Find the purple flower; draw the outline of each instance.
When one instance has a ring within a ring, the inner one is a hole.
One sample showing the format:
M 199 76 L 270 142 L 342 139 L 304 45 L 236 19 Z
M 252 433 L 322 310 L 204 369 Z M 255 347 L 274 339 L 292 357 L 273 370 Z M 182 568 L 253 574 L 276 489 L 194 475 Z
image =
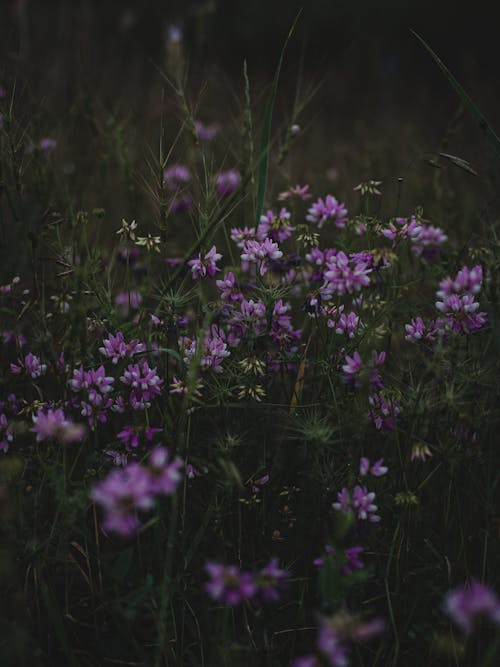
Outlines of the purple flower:
M 445 611 L 455 624 L 456 624 L 467 634 L 471 633 L 476 622 L 482 618 L 486 619 L 496 625 L 500 625 L 500 601 L 498 597 L 491 588 L 477 581 L 472 581 L 468 586 L 461 588 L 456 588 L 448 592 L 445 598 L 444 605 Z
M 57 146 L 57 141 L 49 137 L 43 137 L 39 142 L 37 147 L 42 153 L 45 159 L 48 160 L 53 152 Z
M 121 292 L 115 296 L 115 303 L 119 308 L 123 317 L 126 317 L 129 313 L 129 306 L 133 309 L 139 309 L 143 301 L 143 296 L 136 290 L 130 290 L 130 292 Z
M 2 412 L 0 415 L 0 451 L 7 452 L 10 446 L 13 441 L 13 433 L 12 428 L 9 424 L 7 420 L 7 416 Z
M 345 334 L 352 339 L 360 327 L 362 327 L 362 323 L 359 316 L 354 312 L 352 310 L 349 314 L 341 313 L 337 321 L 330 319 L 327 322 L 328 327 L 335 328 L 335 333 L 340 334 Z
M 241 259 L 247 262 L 254 263 L 258 265 L 261 277 L 267 272 L 269 260 L 275 260 L 280 258 L 284 255 L 279 249 L 278 244 L 268 238 L 263 242 L 255 241 L 251 240 L 245 241 L 241 255 Z
M 342 367 L 344 374 L 344 378 L 346 381 L 350 381 L 360 372 L 363 367 L 363 362 L 361 357 L 358 351 L 355 351 L 352 356 L 346 355 L 345 358 L 345 363 Z
M 365 457 L 361 457 L 360 462 L 359 468 L 359 472 L 361 476 L 365 476 L 369 473 L 374 476 L 379 477 L 385 475 L 388 471 L 388 467 L 383 466 L 383 458 L 378 460 L 370 467 L 370 463 L 369 459 Z
M 222 280 L 217 280 L 216 284 L 218 288 L 221 292 L 221 296 L 222 300 L 227 301 L 240 301 L 243 297 L 242 292 L 238 289 L 235 277 L 232 272 L 227 272 Z
M 380 391 L 369 396 L 370 411 L 369 414 L 377 430 L 384 432 L 391 431 L 394 427 L 394 422 L 397 415 L 402 411 L 398 401 L 394 398 L 385 396 L 383 392 Z
M 307 184 L 303 186 L 297 185 L 288 189 L 288 190 L 283 192 L 279 194 L 278 199 L 280 201 L 285 201 L 293 197 L 296 197 L 302 200 L 310 200 L 312 195 L 309 192 L 309 186 Z
M 378 506 L 373 503 L 376 497 L 374 492 L 368 492 L 367 488 L 356 484 L 353 490 L 352 495 L 345 486 L 337 495 L 337 502 L 332 504 L 333 508 L 346 514 L 352 513 L 360 520 L 367 520 L 372 523 L 376 523 L 380 521 L 380 517 L 376 513 Z
M 257 586 L 252 575 L 247 572 L 243 572 L 236 566 L 232 565 L 226 566 L 222 564 L 213 562 L 208 562 L 205 566 L 205 571 L 211 579 L 205 584 L 204 588 L 211 598 L 215 600 L 231 606 L 236 606 L 247 600 L 253 599 L 257 592 Z
M 483 276 L 482 267 L 478 265 L 469 270 L 465 265 L 452 280 L 451 276 L 441 281 L 436 295 L 439 299 L 435 304 L 436 308 L 445 315 L 445 321 L 453 331 L 465 333 L 474 333 L 486 325 L 486 312 L 477 312 L 480 306 L 479 302 L 475 301 L 475 297 L 481 290 Z
M 178 486 L 182 476 L 180 471 L 184 464 L 180 457 L 170 461 L 168 449 L 161 447 L 157 447 L 151 451 L 149 459 L 150 482 L 152 493 L 169 496 L 174 494 Z
M 356 291 L 359 291 L 370 284 L 369 273 L 373 272 L 370 263 L 364 255 L 362 259 L 353 254 L 349 258 L 341 251 L 329 257 L 323 276 L 325 283 L 322 288 L 322 294 L 326 299 L 330 299 L 334 294 L 342 295 Z
M 188 262 L 189 266 L 191 267 L 192 277 L 195 280 L 201 277 L 209 276 L 214 278 L 216 272 L 220 271 L 216 264 L 223 256 L 219 253 L 218 253 L 215 244 L 202 258 L 200 253 L 197 259 L 193 259 Z
M 307 655 L 296 658 L 293 663 L 293 667 L 318 667 L 319 663 L 317 657 L 313 655 Z
M 80 424 L 76 424 L 66 418 L 63 409 L 48 409 L 46 410 L 42 408 L 38 410 L 36 415 L 33 416 L 34 427 L 30 430 L 36 434 L 36 441 L 39 442 L 48 439 L 55 439 L 64 444 L 82 440 L 85 434 L 85 427 Z
M 163 179 L 169 192 L 177 192 L 182 186 L 191 181 L 191 173 L 185 165 L 179 164 L 174 164 L 163 171 Z
M 324 566 L 325 561 L 325 557 L 323 556 L 319 556 L 313 560 L 313 564 L 320 569 Z M 335 552 L 334 548 L 330 545 L 328 544 L 324 546 L 326 557 L 328 557 L 334 554 Z
M 317 224 L 319 229 L 321 229 L 327 220 L 333 220 L 335 225 L 340 228 L 344 228 L 347 221 L 347 215 L 348 211 L 343 203 L 339 203 L 336 198 L 330 195 L 327 195 L 324 201 L 321 197 L 309 208 L 306 220 Z
M 327 660 L 332 667 L 346 667 L 348 664 L 347 646 L 341 641 L 341 637 L 334 623 L 329 619 L 323 619 L 319 628 L 317 643 L 318 650 Z
M 360 546 L 355 546 L 349 548 L 345 550 L 346 562 L 342 568 L 342 572 L 347 575 L 351 575 L 356 570 L 363 569 L 364 565 L 359 558 L 360 554 L 363 554 L 364 548 Z
M 24 360 L 20 358 L 17 360 L 17 364 L 10 363 L 11 372 L 15 374 L 20 374 L 24 368 L 27 375 L 34 379 L 40 377 L 46 373 L 47 368 L 46 364 L 41 363 L 41 359 L 37 356 L 30 353 L 25 356 Z
M 262 568 L 256 578 L 256 584 L 263 599 L 267 602 L 275 602 L 279 601 L 283 590 L 289 577 L 289 573 L 285 570 L 278 568 L 278 558 L 272 558 L 266 566 Z
M 206 125 L 200 121 L 198 119 L 195 124 L 196 135 L 201 142 L 208 142 L 212 141 L 215 137 L 219 130 L 218 125 L 214 124 Z
M 238 248 L 242 249 L 246 241 L 251 240 L 255 238 L 255 228 L 249 228 L 245 226 L 243 229 L 239 228 L 232 228 L 230 232 L 231 238 L 236 244 Z
M 140 525 L 137 515 L 138 511 L 146 511 L 152 508 L 154 504 L 154 498 L 151 486 L 150 474 L 146 468 L 136 463 L 130 463 L 124 468 L 111 471 L 106 478 L 94 486 L 91 493 L 92 500 L 102 506 L 104 513 L 103 528 L 120 534 L 124 536 L 132 536 Z
M 408 238 L 414 239 L 412 238 L 420 233 L 421 225 L 417 220 L 416 216 L 413 215 L 409 220 L 406 218 L 396 218 L 397 227 L 392 221 L 387 228 L 381 230 L 381 234 L 387 238 L 394 241 L 393 246 L 394 248 L 397 240 L 404 240 Z
M 233 169 L 219 173 L 216 178 L 216 188 L 217 194 L 221 197 L 227 197 L 234 193 L 237 189 L 241 181 L 241 176 L 239 172 Z
M 158 375 L 155 368 L 151 369 L 144 358 L 139 364 L 132 364 L 127 367 L 120 379 L 122 383 L 131 387 L 130 399 L 130 405 L 136 410 L 143 410 L 150 407 L 153 397 L 161 394 L 161 389 L 163 381 Z
M 265 214 L 261 215 L 257 233 L 258 239 L 262 242 L 267 238 L 280 243 L 290 238 L 295 228 L 289 224 L 291 214 L 284 206 L 276 215 L 272 210 L 268 210 Z
M 441 245 L 448 239 L 447 235 L 440 228 L 429 225 L 425 225 L 421 224 L 411 236 L 412 248 L 415 255 L 423 257 L 430 260 L 436 259 L 439 255 Z
M 110 333 L 108 338 L 103 340 L 103 347 L 98 348 L 102 354 L 108 358 L 110 358 L 113 364 L 117 364 L 119 360 L 127 357 L 130 358 L 136 354 L 144 352 L 146 349 L 146 345 L 134 339 L 127 344 L 122 333 L 118 332 L 115 337 Z

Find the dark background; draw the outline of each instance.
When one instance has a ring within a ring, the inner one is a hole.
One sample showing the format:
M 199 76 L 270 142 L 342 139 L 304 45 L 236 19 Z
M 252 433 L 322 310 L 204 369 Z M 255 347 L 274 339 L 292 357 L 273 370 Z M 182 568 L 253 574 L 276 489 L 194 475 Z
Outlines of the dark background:
M 124 118 L 123 142 L 139 165 L 145 163 L 148 146 L 157 147 L 161 114 L 166 112 L 173 138 L 183 117 L 172 100 L 161 101 L 165 84 L 158 69 L 166 70 L 167 26 L 176 25 L 182 29 L 185 82 L 188 98 L 199 119 L 220 123 L 218 162 L 227 168 L 237 166 L 243 104 L 243 59 L 248 64 L 257 135 L 265 101 L 285 38 L 300 8 L 302 12 L 286 52 L 273 123 L 277 144 L 286 133 L 287 123 L 298 121 L 302 129 L 285 171 L 271 170 L 271 189 L 282 188 L 289 182 L 312 182 L 318 192 L 332 190 L 341 197 L 350 198 L 353 186 L 365 178 L 383 179 L 387 202 L 399 197 L 398 176 L 406 177 L 402 205 L 410 211 L 430 197 L 439 185 L 426 160 L 442 150 L 467 160 L 484 176 L 491 151 L 480 130 L 463 109 L 455 92 L 409 29 L 417 30 L 448 65 L 496 130 L 500 131 L 500 71 L 498 67 L 498 24 L 494 3 L 472 3 L 389 0 L 354 2 L 347 0 L 143 0 L 0 0 L 0 83 L 10 92 L 16 82 L 18 122 L 58 140 L 56 160 L 72 165 L 79 176 L 71 185 L 79 206 L 104 206 L 119 218 L 138 215 L 133 206 L 124 212 L 123 174 L 104 188 L 101 174 L 97 173 L 98 154 L 108 153 Z M 455 197 L 485 183 L 451 168 Z M 301 96 L 308 102 L 295 120 L 291 111 L 299 77 L 302 82 Z M 429 211 L 437 225 L 448 211 L 441 206 Z M 172 160 L 186 160 L 180 146 Z M 459 210 L 455 200 L 449 210 Z

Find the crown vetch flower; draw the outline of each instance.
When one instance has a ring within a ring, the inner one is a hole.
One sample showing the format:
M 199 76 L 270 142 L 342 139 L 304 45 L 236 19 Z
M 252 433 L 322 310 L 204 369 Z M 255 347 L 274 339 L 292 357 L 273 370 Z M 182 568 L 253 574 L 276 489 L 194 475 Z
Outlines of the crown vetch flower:
M 493 590 L 487 586 L 479 582 L 474 580 L 469 585 L 462 588 L 456 588 L 448 592 L 445 598 L 444 605 L 445 611 L 452 621 L 460 627 L 466 634 L 470 634 L 479 620 L 483 618 L 500 627 L 500 600 Z
M 105 479 L 96 484 L 93 488 L 91 494 L 92 500 L 100 505 L 104 512 L 103 528 L 120 534 L 127 537 L 133 535 L 140 526 L 140 522 L 137 515 L 139 511 L 146 511 L 152 508 L 154 504 L 154 499 L 149 471 L 143 466 L 135 462 L 128 464 L 125 468 L 112 470 Z
M 235 565 L 225 565 L 214 562 L 209 562 L 205 564 L 205 570 L 210 579 L 204 586 L 205 590 L 211 598 L 215 600 L 231 606 L 236 606 L 245 601 L 253 598 L 257 592 L 257 586 L 251 573 L 247 572 L 243 572 Z
M 139 364 L 130 364 L 125 370 L 123 374 L 120 378 L 121 382 L 131 387 L 131 391 L 129 399 L 132 407 L 136 410 L 143 410 L 151 406 L 151 400 L 156 396 L 160 395 L 163 381 L 159 376 L 156 368 L 150 369 L 148 362 L 144 358 Z
M 306 220 L 317 224 L 319 229 L 321 229 L 327 220 L 332 220 L 337 227 L 344 228 L 347 221 L 347 209 L 344 204 L 339 202 L 336 198 L 330 195 L 327 195 L 324 200 L 320 198 L 309 208 Z
M 99 352 L 108 358 L 110 358 L 113 364 L 117 364 L 120 359 L 133 357 L 136 354 L 143 353 L 146 349 L 146 345 L 135 339 L 131 340 L 128 344 L 125 341 L 124 336 L 121 332 L 117 332 L 116 336 L 109 334 L 108 338 L 103 340 L 103 346 L 99 348 Z
M 260 594 L 265 602 L 276 602 L 280 600 L 281 594 L 286 586 L 286 583 L 289 577 L 289 573 L 285 570 L 279 568 L 278 563 L 278 558 L 274 557 L 269 562 L 264 568 L 262 568 L 256 578 L 256 582 Z
M 215 277 L 216 272 L 220 271 L 216 263 L 222 258 L 222 254 L 218 253 L 215 245 L 202 257 L 200 252 L 197 259 L 189 260 L 188 264 L 191 268 L 192 278 L 195 280 L 201 277 Z
M 216 176 L 216 188 L 217 194 L 221 197 L 227 197 L 234 193 L 238 188 L 241 181 L 241 174 L 236 170 L 232 169 L 227 171 L 221 172 Z
M 33 417 L 34 427 L 30 430 L 36 434 L 36 441 L 39 442 L 48 439 L 55 439 L 64 444 L 82 440 L 85 434 L 85 427 L 81 424 L 77 424 L 67 419 L 62 408 L 54 409 L 50 408 L 48 409 L 40 408 Z
M 157 447 L 151 451 L 149 458 L 149 466 L 151 490 L 155 494 L 165 495 L 169 496 L 174 494 L 182 477 L 181 470 L 184 466 L 183 462 L 180 458 L 170 459 L 168 450 L 163 447 Z

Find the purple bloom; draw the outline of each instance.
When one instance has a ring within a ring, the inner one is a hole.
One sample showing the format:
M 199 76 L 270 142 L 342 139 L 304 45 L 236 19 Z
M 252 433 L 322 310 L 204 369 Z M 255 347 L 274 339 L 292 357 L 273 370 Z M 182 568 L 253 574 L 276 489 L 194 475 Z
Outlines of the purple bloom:
M 117 364 L 119 360 L 127 357 L 130 358 L 136 354 L 144 352 L 146 349 L 146 345 L 134 339 L 127 344 L 122 333 L 118 332 L 115 337 L 110 333 L 108 338 L 103 340 L 103 346 L 98 349 L 103 355 L 111 359 L 113 364 Z
M 261 277 L 268 271 L 268 262 L 271 260 L 275 260 L 280 258 L 284 255 L 279 249 L 278 244 L 268 238 L 263 242 L 255 241 L 251 240 L 245 241 L 241 255 L 241 259 L 247 262 L 254 263 L 258 265 Z
M 216 188 L 217 194 L 221 197 L 227 197 L 234 193 L 237 189 L 241 181 L 241 176 L 239 172 L 233 169 L 219 173 L 216 178 Z
M 317 657 L 313 655 L 307 655 L 296 658 L 293 663 L 293 667 L 318 667 L 319 663 Z
M 388 471 L 388 467 L 383 465 L 383 458 L 382 458 L 378 460 L 377 460 L 370 469 L 370 472 L 373 476 L 378 477 L 385 475 Z
M 346 560 L 346 564 L 342 567 L 342 571 L 344 574 L 351 575 L 356 570 L 363 569 L 364 565 L 359 558 L 360 554 L 363 554 L 364 548 L 360 546 L 349 547 L 345 552 Z
M 369 396 L 370 410 L 369 414 L 377 430 L 384 432 L 391 431 L 394 427 L 394 422 L 397 415 L 402 411 L 398 401 L 394 398 L 388 398 L 380 391 Z
M 297 185 L 288 189 L 288 190 L 283 192 L 279 194 L 278 199 L 280 201 L 285 201 L 293 197 L 296 197 L 302 200 L 310 200 L 312 195 L 309 192 L 309 186 L 307 184 L 303 186 Z
M 325 283 L 322 288 L 323 296 L 328 299 L 334 294 L 342 295 L 356 291 L 359 291 L 370 284 L 369 274 L 372 270 L 366 257 L 360 258 L 352 254 L 349 258 L 341 250 L 329 258 L 323 276 Z
M 2 412 L 0 415 L 0 451 L 7 452 L 10 446 L 13 441 L 13 433 L 12 428 L 8 423 L 6 415 Z
M 43 137 L 39 142 L 37 147 L 42 153 L 45 159 L 48 160 L 55 149 L 57 145 L 57 141 L 49 137 Z
M 94 486 L 91 493 L 92 500 L 102 506 L 104 513 L 103 528 L 120 534 L 124 536 L 132 536 L 140 525 L 137 515 L 138 511 L 147 511 L 153 507 L 154 501 L 149 472 L 146 468 L 136 463 L 131 463 L 124 468 L 111 471 L 106 478 Z
M 278 558 L 272 558 L 268 564 L 263 568 L 260 571 L 256 579 L 256 583 L 263 599 L 267 602 L 275 602 L 279 601 L 282 592 L 289 577 L 289 573 L 285 570 L 278 568 Z
M 373 502 L 376 496 L 374 492 L 369 492 L 364 486 L 356 485 L 353 490 L 352 495 L 345 486 L 337 495 L 337 502 L 332 504 L 333 508 L 346 514 L 352 513 L 360 520 L 367 520 L 372 523 L 376 523 L 380 521 L 380 517 L 376 513 L 378 507 Z
M 421 224 L 415 232 L 411 235 L 412 249 L 415 255 L 424 257 L 431 260 L 436 259 L 439 255 L 441 245 L 448 239 L 447 235 L 440 228 L 429 225 L 425 225 Z
M 150 407 L 153 397 L 161 394 L 161 388 L 164 381 L 157 375 L 156 368 L 150 369 L 148 362 L 144 359 L 138 364 L 132 364 L 127 367 L 120 379 L 122 383 L 131 387 L 131 391 L 129 399 L 132 407 L 136 410 L 143 410 Z
M 360 317 L 355 312 L 351 311 L 349 314 L 341 313 L 337 321 L 330 319 L 327 321 L 327 325 L 331 328 L 335 328 L 335 333 L 348 335 L 347 336 L 352 339 L 362 324 Z
M 123 317 L 126 317 L 129 313 L 129 306 L 133 309 L 139 309 L 143 301 L 143 297 L 138 291 L 134 290 L 130 290 L 130 292 L 122 292 L 116 295 L 115 299 L 115 303 L 119 308 Z
M 16 364 L 11 363 L 10 366 L 11 372 L 15 374 L 20 374 L 24 368 L 27 375 L 34 379 L 40 377 L 46 373 L 47 368 L 46 364 L 41 363 L 41 359 L 37 356 L 30 353 L 25 356 L 24 360 L 19 358 Z
M 150 483 L 150 487 L 153 493 L 168 496 L 174 494 L 182 477 L 180 470 L 184 466 L 183 461 L 179 458 L 172 460 L 169 459 L 169 453 L 167 449 L 163 447 L 157 447 L 151 451 L 149 459 Z
M 169 192 L 177 192 L 182 186 L 191 181 L 191 173 L 185 165 L 179 164 L 174 164 L 163 171 L 163 179 Z
M 231 272 L 227 272 L 222 280 L 217 280 L 216 283 L 217 286 L 221 292 L 221 296 L 222 300 L 227 301 L 240 301 L 243 297 L 242 293 L 238 288 L 236 282 L 235 275 Z
M 192 277 L 195 280 L 201 277 L 209 276 L 214 278 L 216 272 L 220 271 L 216 264 L 223 256 L 219 253 L 218 253 L 215 244 L 204 256 L 202 260 L 200 252 L 197 259 L 189 260 L 188 264 L 191 267 Z
M 414 239 L 412 238 L 420 233 L 421 225 L 417 220 L 413 214 L 409 220 L 405 218 L 396 218 L 396 222 L 398 226 L 391 222 L 388 228 L 382 229 L 381 232 L 383 236 L 394 241 L 393 246 L 394 248 L 396 244 L 396 240 L 404 240 L 408 238 Z
M 343 203 L 339 203 L 336 198 L 330 195 L 327 195 L 324 200 L 320 197 L 309 209 L 306 218 L 309 221 L 317 224 L 319 229 L 321 229 L 327 220 L 333 220 L 335 225 L 340 228 L 344 228 L 347 221 L 347 215 L 348 211 Z
M 291 215 L 289 211 L 283 207 L 276 215 L 272 210 L 268 210 L 265 214 L 261 215 L 257 233 L 258 238 L 261 242 L 267 238 L 280 243 L 290 238 L 295 228 L 289 223 Z
M 215 137 L 219 130 L 218 125 L 214 124 L 206 125 L 200 121 L 198 119 L 195 124 L 196 135 L 201 142 L 208 142 L 212 141 Z
M 39 442 L 48 439 L 55 439 L 64 444 L 82 440 L 85 434 L 85 427 L 80 424 L 76 424 L 66 418 L 63 409 L 39 409 L 33 417 L 34 427 L 30 430 L 36 434 L 36 441 Z
M 205 571 L 211 579 L 205 585 L 205 589 L 211 598 L 215 600 L 231 606 L 236 606 L 245 601 L 253 598 L 257 592 L 257 586 L 252 575 L 247 572 L 243 572 L 236 566 L 232 565 L 226 566 L 222 564 L 213 562 L 208 562 L 205 566 Z
M 255 238 L 255 228 L 249 228 L 245 226 L 243 229 L 239 228 L 232 228 L 230 232 L 231 238 L 236 244 L 238 248 L 242 249 L 246 241 L 251 240 Z
M 453 589 L 446 595 L 444 603 L 445 613 L 467 634 L 469 634 L 478 620 L 484 618 L 496 625 L 500 625 L 500 601 L 498 597 L 491 588 L 477 581 L 472 581 L 467 587 Z
M 347 646 L 342 643 L 340 634 L 334 624 L 330 619 L 323 619 L 319 628 L 317 643 L 318 650 L 327 660 L 332 667 L 346 667 L 348 664 Z
M 486 325 L 486 312 L 477 312 L 480 306 L 479 302 L 475 301 L 475 297 L 481 291 L 483 275 L 482 267 L 478 265 L 469 270 L 465 265 L 452 280 L 451 276 L 442 281 L 436 294 L 439 300 L 435 304 L 436 308 L 445 315 L 445 321 L 453 331 L 466 333 L 474 333 Z

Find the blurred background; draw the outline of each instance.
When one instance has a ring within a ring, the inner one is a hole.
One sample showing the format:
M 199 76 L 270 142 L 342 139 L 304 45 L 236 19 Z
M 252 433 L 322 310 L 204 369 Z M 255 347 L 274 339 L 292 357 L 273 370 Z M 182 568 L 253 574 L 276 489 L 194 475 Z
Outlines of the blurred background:
M 58 158 L 69 173 L 79 169 L 79 204 L 104 206 L 121 218 L 129 213 L 117 196 L 121 186 L 109 180 L 105 191 L 98 191 L 93 156 L 111 151 L 105 140 L 118 141 L 141 162 L 149 146 L 156 148 L 161 113 L 170 121 L 173 138 L 183 117 L 161 72 L 173 78 L 171 51 L 182 51 L 182 78 L 191 110 L 204 122 L 219 124 L 226 144 L 217 159 L 228 168 L 238 164 L 237 148 L 230 148 L 240 139 L 244 97 L 243 60 L 247 61 L 257 137 L 265 102 L 283 43 L 298 12 L 302 11 L 285 57 L 273 125 L 279 144 L 292 122 L 301 126 L 285 168 L 271 174 L 278 188 L 290 182 L 313 181 L 318 195 L 328 189 L 341 197 L 351 197 L 353 185 L 370 178 L 383 180 L 387 213 L 394 213 L 398 177 L 406 179 L 401 202 L 409 210 L 427 199 L 431 217 L 441 217 L 458 207 L 449 198 L 486 190 L 491 153 L 479 129 L 462 109 L 458 97 L 409 29 L 417 30 L 448 65 L 494 127 L 500 128 L 500 74 L 497 65 L 497 24 L 488 4 L 428 1 L 273 0 L 0 0 L 0 84 L 10 93 L 16 83 L 17 114 L 23 114 L 28 136 L 33 123 L 47 136 L 54 136 L 58 143 Z M 470 162 L 480 176 L 476 178 L 435 157 L 440 151 L 454 154 Z M 181 161 L 185 156 L 173 153 L 173 159 Z M 442 176 L 449 171 L 449 184 Z

